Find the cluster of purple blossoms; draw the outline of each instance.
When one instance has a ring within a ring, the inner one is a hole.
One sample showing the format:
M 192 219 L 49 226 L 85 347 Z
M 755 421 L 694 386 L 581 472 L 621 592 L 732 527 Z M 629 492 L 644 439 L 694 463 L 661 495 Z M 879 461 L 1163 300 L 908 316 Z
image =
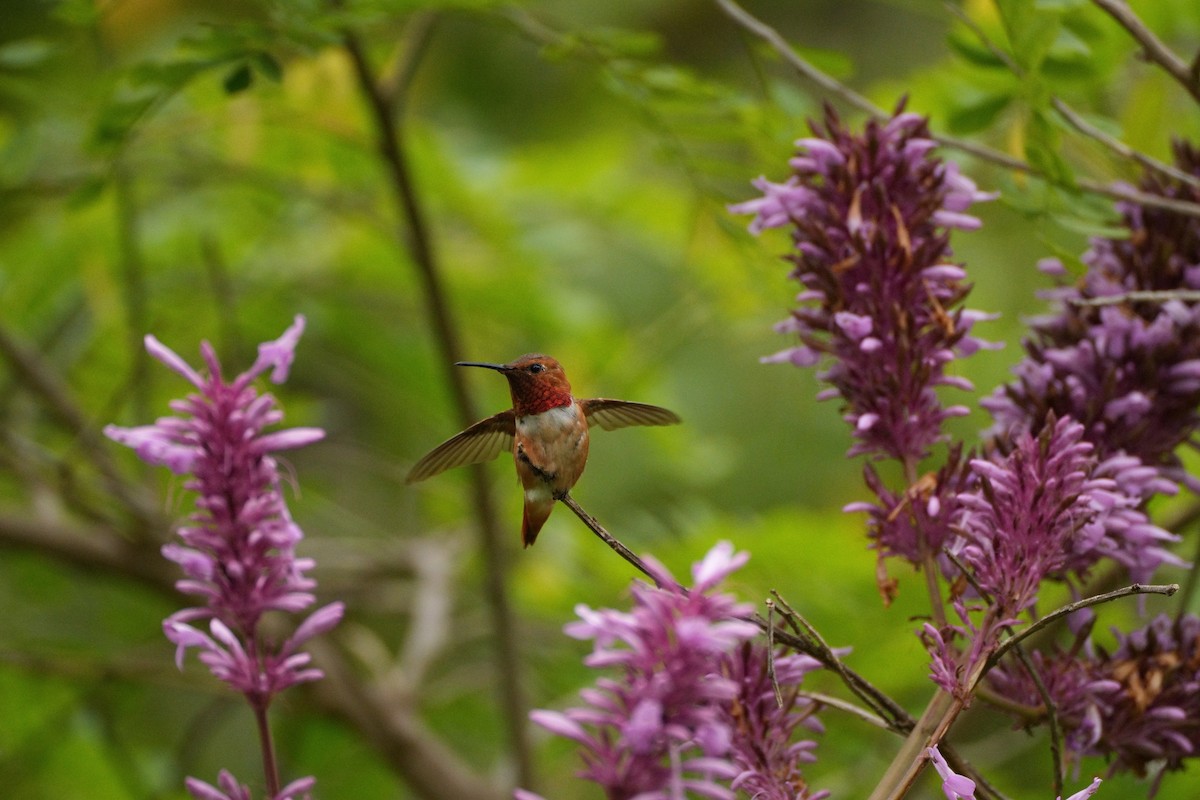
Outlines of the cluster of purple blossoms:
M 278 340 L 262 344 L 253 367 L 227 382 L 213 348 L 205 341 L 200 348 L 209 373 L 203 376 L 151 335 L 145 338 L 149 353 L 194 385 L 197 392 L 170 404 L 178 416 L 163 417 L 152 425 L 130 428 L 108 426 L 104 431 L 111 439 L 135 449 L 141 459 L 187 477 L 185 488 L 196 493 L 196 511 L 178 531 L 182 544 L 170 543 L 161 548 L 165 557 L 179 564 L 186 576 L 175 584 L 182 593 L 201 598 L 203 605 L 178 611 L 164 621 L 165 634 L 177 647 L 176 660 L 181 669 L 185 650 L 193 646 L 214 675 L 244 695 L 257 715 L 263 716 L 275 694 L 293 685 L 323 677 L 299 645 L 333 628 L 341 619 L 344 605 L 334 602 L 310 613 L 283 642 L 271 642 L 261 623 L 267 611 L 301 614 L 315 602 L 315 582 L 305 574 L 314 565 L 311 559 L 297 558 L 295 549 L 303 534 L 290 515 L 281 490 L 278 466 L 271 453 L 312 443 L 325 435 L 317 428 L 297 428 L 263 432 L 283 419 L 271 394 L 259 394 L 252 381 L 268 369 L 275 384 L 285 381 L 305 322 L 300 316 Z M 241 797 L 236 779 L 223 773 L 220 790 L 190 778 L 189 789 L 200 798 Z M 294 796 L 310 787 L 300 780 L 274 796 L 280 800 Z M 208 633 L 193 625 L 207 619 Z
M 1044 429 L 1054 417 L 1075 419 L 1099 462 L 1092 474 L 1111 481 L 1107 496 L 1117 504 L 1083 541 L 1094 540 L 1093 552 L 1124 565 L 1135 582 L 1146 582 L 1162 564 L 1184 565 L 1166 546 L 1177 538 L 1149 524 L 1143 510 L 1153 495 L 1175 493 L 1178 483 L 1200 490 L 1200 481 L 1185 472 L 1176 449 L 1193 440 L 1200 417 L 1200 307 L 1188 294 L 1200 289 L 1200 228 L 1192 217 L 1124 202 L 1118 206 L 1129 236 L 1093 239 L 1082 260 L 1088 270 L 1075 284 L 1061 284 L 1048 295 L 1062 304 L 1056 312 L 1033 321 L 1033 336 L 1025 342 L 1026 357 L 1014 370 L 1017 379 L 983 402 L 996 419 L 995 434 L 999 443 Z M 1151 792 L 1166 770 L 1178 769 L 1200 746 L 1196 694 L 1200 686 L 1200 620 L 1187 616 L 1174 620 L 1162 616 L 1134 633 L 1117 634 L 1119 645 L 1112 654 L 1082 641 L 1069 653 L 1033 654 L 1033 664 L 1054 706 L 1067 746 L 1076 756 L 1097 755 L 1111 759 L 1113 770 L 1127 769 L 1141 776 L 1161 766 Z M 1046 715 L 1042 694 L 1023 666 L 1006 663 L 988 674 L 993 688 L 1031 710 L 1020 718 L 1024 725 L 1041 721 Z M 1200 201 L 1200 188 L 1150 175 L 1142 182 L 1142 191 L 1171 199 Z M 1180 169 L 1200 177 L 1200 151 L 1180 143 L 1175 152 Z M 1064 568 L 1079 572 L 1095 559 L 1073 549 L 1066 553 Z M 1062 264 L 1049 261 L 1042 269 L 1064 276 Z
M 902 464 L 909 484 L 915 484 L 917 465 L 944 436 L 943 422 L 969 412 L 964 405 L 943 406 L 936 393 L 939 386 L 972 389 L 967 380 L 947 373 L 949 363 L 988 345 L 969 334 L 974 324 L 987 316 L 961 307 L 969 289 L 962 267 L 950 261 L 949 230 L 978 228 L 979 220 L 964 213 L 973 202 L 989 199 L 953 165 L 934 156 L 935 145 L 924 118 L 900 111 L 886 122 L 870 121 L 861 136 L 848 131 L 830 108 L 823 127 L 813 125 L 814 137 L 797 140 L 799 154 L 789 162 L 793 173 L 782 185 L 761 178 L 754 183 L 764 196 L 730 207 L 732 212 L 755 214 L 750 231 L 789 226 L 794 244 L 792 276 L 805 287 L 796 300 L 802 304 L 776 329 L 799 337 L 802 344 L 765 359 L 809 367 L 830 356 L 829 366 L 818 376 L 831 385 L 819 398 L 841 397 L 856 443 L 849 452 L 894 459 Z M 881 558 L 895 554 L 917 564 L 927 564 L 949 536 L 943 507 L 955 494 L 952 476 L 944 474 L 924 488 L 912 485 L 901 495 L 890 494 L 868 463 L 866 476 L 880 503 L 854 506 L 871 513 L 870 533 Z
M 1184 769 L 1184 760 L 1200 752 L 1200 622 L 1200 618 L 1189 614 L 1176 619 L 1161 614 L 1143 627 L 1129 633 L 1115 632 L 1119 644 L 1111 654 L 1097 647 L 1086 659 L 1065 652 L 1043 659 L 1036 653 L 1034 664 L 1053 704 L 1067 745 L 1077 758 L 1088 754 L 1112 759 L 1111 771 L 1126 770 L 1143 777 L 1157 768 L 1151 794 L 1167 771 Z M 1013 702 L 1027 706 L 1031 711 L 1027 721 L 1037 722 L 1046 714 L 1041 693 L 1028 674 L 1020 665 L 1005 665 L 989 673 L 990 684 Z
M 1084 427 L 1072 418 L 1049 419 L 1036 437 L 1027 432 L 1019 433 L 1006 454 L 994 453 L 992 459 L 974 458 L 969 465 L 977 486 L 957 498 L 961 514 L 954 525 L 963 538 L 959 554 L 991 601 L 1015 615 L 1034 603 L 1041 580 L 1084 574 L 1102 558 L 1108 557 L 1131 566 L 1153 555 L 1160 561 L 1172 556 L 1161 548 L 1161 542 L 1174 537 L 1151 523 L 1141 509 L 1144 491 L 1128 492 L 1130 484 L 1142 488 L 1137 476 L 1126 476 L 1114 459 L 1097 464 L 1094 445 L 1084 439 Z M 1163 481 L 1148 470 L 1149 485 L 1162 490 Z
M 1166 210 L 1121 202 L 1118 207 L 1129 236 L 1093 239 L 1082 259 L 1088 270 L 1078 283 L 1064 283 L 1047 295 L 1063 304 L 1057 312 L 1033 321 L 1033 336 L 1024 343 L 1028 356 L 1014 369 L 1016 379 L 982 402 L 995 417 L 997 431 L 1003 434 L 1015 429 L 1038 429 L 1049 412 L 1079 420 L 1102 460 L 1115 453 L 1135 458 L 1174 481 L 1200 490 L 1200 482 L 1186 475 L 1175 449 L 1189 441 L 1200 423 L 1200 303 L 1169 298 L 1171 292 L 1200 290 L 1200 229 L 1193 218 Z M 1169 199 L 1200 202 L 1200 188 L 1151 175 L 1142 182 L 1142 191 Z M 1181 170 L 1200 178 L 1200 151 L 1182 143 L 1176 145 L 1176 161 Z M 1062 264 L 1051 259 L 1043 264 L 1044 270 L 1066 276 Z
M 1036 437 L 1025 431 L 1017 435 L 1006 454 L 997 448 L 990 459 L 976 458 L 969 463 L 973 488 L 958 495 L 954 528 L 960 535 L 949 547 L 969 569 L 986 602 L 986 614 L 977 626 L 970 623 L 966 603 L 955 605 L 965 626 L 938 631 L 927 625 L 924 631 L 933 655 L 933 678 L 943 689 L 960 694 L 970 691 L 975 671 L 1000 643 L 1003 629 L 1018 623 L 1020 614 L 1035 604 L 1042 581 L 1081 577 L 1102 558 L 1112 558 L 1130 567 L 1150 569 L 1173 556 L 1161 548 L 1161 542 L 1174 537 L 1151 523 L 1142 509 L 1143 496 L 1128 494 L 1115 467 L 1116 457 L 1098 465 L 1092 444 L 1084 439 L 1084 427 L 1073 419 L 1050 419 Z M 949 644 L 957 637 L 971 643 L 967 654 L 961 657 Z M 1151 469 L 1151 483 L 1162 482 Z
M 833 387 L 821 397 L 841 396 L 858 442 L 850 452 L 887 456 L 906 464 L 919 461 L 941 437 L 944 420 L 968 412 L 964 406 L 942 407 L 934 388 L 945 385 L 971 389 L 969 382 L 946 374 L 946 366 L 959 355 L 969 355 L 985 344 L 968 334 L 982 315 L 960 307 L 969 289 L 962 267 L 950 262 L 949 229 L 977 229 L 979 221 L 963 212 L 974 202 L 988 198 L 953 165 L 931 155 L 935 146 L 923 117 L 903 112 L 884 123 L 869 121 L 862 135 L 851 134 L 829 108 L 823 129 L 813 125 L 814 137 L 796 141 L 801 152 L 789 162 L 793 175 L 782 185 L 760 178 L 754 183 L 764 196 L 730 207 L 734 213 L 756 214 L 750 231 L 790 226 L 795 250 L 788 258 L 795 266 L 792 276 L 806 289 L 797 298 L 802 304 L 777 329 L 799 335 L 802 344 L 766 359 L 814 367 L 825 353 L 833 357 L 829 368 L 819 376 Z
M 663 566 L 646 559 L 663 589 L 637 583 L 633 590 L 633 611 L 577 609 L 581 619 L 565 628 L 571 637 L 594 640 L 595 648 L 585 663 L 594 668 L 618 668 L 618 678 L 600 678 L 594 687 L 580 692 L 586 706 L 561 712 L 533 711 L 531 719 L 551 731 L 579 743 L 585 766 L 581 776 L 602 786 L 610 800 L 677 800 L 687 793 L 719 800 L 732 800 L 736 788 L 766 800 L 825 798 L 825 792 L 809 792 L 799 766 L 812 760 L 812 741 L 793 741 L 793 733 L 802 725 L 819 731 L 812 704 L 797 694 L 804 674 L 820 666 L 812 657 L 794 654 L 774 658 L 775 676 L 783 694 L 782 708 L 776 701 L 763 646 L 749 640 L 761 634 L 757 626 L 745 620 L 751 608 L 713 590 L 725 577 L 746 562 L 748 556 L 721 542 L 693 569 L 694 587 L 685 593 Z M 535 797 L 522 790 L 517 797 Z

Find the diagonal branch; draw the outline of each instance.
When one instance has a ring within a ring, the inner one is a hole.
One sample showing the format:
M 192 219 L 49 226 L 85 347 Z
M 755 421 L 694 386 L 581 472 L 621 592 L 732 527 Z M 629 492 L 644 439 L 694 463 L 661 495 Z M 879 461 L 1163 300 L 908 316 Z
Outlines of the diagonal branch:
M 1081 609 L 1113 601 L 1120 598 L 1137 594 L 1161 594 L 1169 597 L 1179 590 L 1179 584 L 1151 585 L 1136 583 L 1120 589 L 1083 599 L 1061 607 L 1041 618 L 1027 628 L 1003 641 L 987 660 L 987 669 L 991 669 L 1007 652 L 1011 648 L 1050 625 L 1055 621 Z
M 78 405 L 62 378 L 33 348 L 0 323 L 0 357 L 6 360 L 27 389 L 40 398 L 46 411 L 75 438 L 81 450 L 94 465 L 102 477 L 105 487 L 139 522 L 137 534 L 142 535 L 152 528 L 157 516 L 153 504 L 138 488 L 127 483 L 97 428 Z
M 415 69 L 415 60 L 400 68 L 390 87 L 383 86 L 370 63 L 363 43 L 354 32 L 346 31 L 342 44 L 352 63 L 359 87 L 367 103 L 379 150 L 400 220 L 397 235 L 413 262 L 421 284 L 433 334 L 462 428 L 472 424 L 478 418 L 461 371 L 450 366 L 463 358 L 458 332 L 422 206 L 412 177 L 403 144 L 403 116 L 397 112 Z M 502 709 L 519 782 L 524 787 L 532 784 L 532 761 L 518 647 L 519 638 L 508 597 L 506 559 L 494 508 L 494 503 L 484 469 L 478 465 L 470 470 L 472 500 L 485 567 L 485 590 L 495 643 L 498 700 Z M 420 39 L 410 42 L 411 52 L 420 53 L 432 28 L 428 17 L 418 16 Z

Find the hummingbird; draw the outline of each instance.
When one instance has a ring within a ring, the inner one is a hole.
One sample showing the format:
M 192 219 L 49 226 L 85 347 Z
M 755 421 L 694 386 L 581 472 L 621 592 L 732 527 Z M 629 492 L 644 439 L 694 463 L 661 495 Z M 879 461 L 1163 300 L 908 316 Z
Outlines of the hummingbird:
M 564 498 L 583 473 L 589 450 L 589 428 L 594 424 L 608 430 L 637 425 L 660 426 L 682 422 L 676 413 L 658 406 L 615 399 L 575 399 L 561 363 L 544 354 L 528 354 L 508 363 L 456 362 L 456 366 L 488 368 L 499 372 L 507 378 L 513 407 L 479 421 L 433 449 L 413 466 L 405 481 L 410 485 L 455 467 L 490 461 L 506 450 L 512 452 L 519 480 L 524 490 L 522 535 L 525 548 L 533 544 L 557 500 Z

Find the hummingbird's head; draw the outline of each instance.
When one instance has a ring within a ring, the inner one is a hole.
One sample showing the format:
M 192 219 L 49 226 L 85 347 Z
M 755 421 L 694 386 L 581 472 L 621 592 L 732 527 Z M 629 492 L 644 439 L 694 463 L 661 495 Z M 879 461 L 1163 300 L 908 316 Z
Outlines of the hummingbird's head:
M 552 408 L 569 405 L 572 401 L 571 388 L 561 364 L 552 357 L 541 354 L 528 354 L 506 364 L 497 364 L 478 362 L 456 362 L 460 366 L 471 366 L 487 368 L 501 372 L 508 380 L 515 413 L 519 416 L 541 413 Z

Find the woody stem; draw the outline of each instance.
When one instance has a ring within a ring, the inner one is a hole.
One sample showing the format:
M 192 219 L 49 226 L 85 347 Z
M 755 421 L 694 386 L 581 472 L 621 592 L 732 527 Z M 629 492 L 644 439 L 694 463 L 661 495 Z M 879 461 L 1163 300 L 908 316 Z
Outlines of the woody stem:
M 659 588 L 673 588 L 669 586 L 664 586 L 660 578 L 651 571 L 640 558 L 612 535 L 593 517 L 579 505 L 569 493 L 565 493 L 558 499 L 574 512 L 579 519 L 598 537 L 603 541 L 620 556 L 653 581 Z M 686 591 L 682 586 L 677 584 L 673 587 Z

